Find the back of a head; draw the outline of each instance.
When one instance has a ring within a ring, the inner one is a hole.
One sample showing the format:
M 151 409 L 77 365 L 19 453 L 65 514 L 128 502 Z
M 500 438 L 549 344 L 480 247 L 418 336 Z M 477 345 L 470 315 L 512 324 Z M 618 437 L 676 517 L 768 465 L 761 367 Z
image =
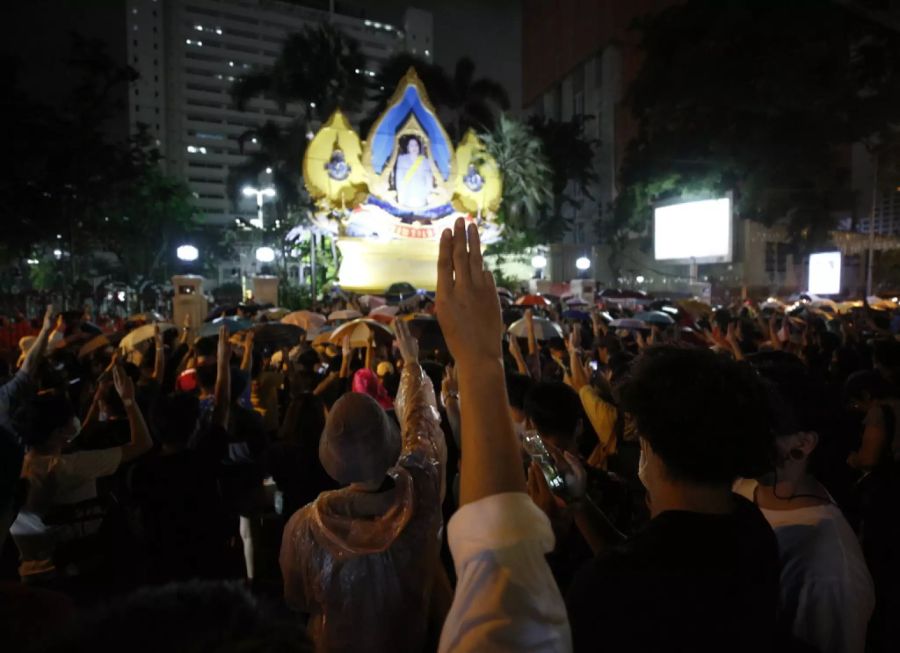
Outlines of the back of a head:
M 730 484 L 737 476 L 754 477 L 768 468 L 772 447 L 768 419 L 767 395 L 762 382 L 751 367 L 705 349 L 656 346 L 648 349 L 635 361 L 630 377 L 620 389 L 623 408 L 635 418 L 639 434 L 646 439 L 663 462 L 673 479 L 704 485 Z
M 68 653 L 72 651 L 109 651 L 121 649 L 127 642 L 127 649 L 136 653 L 154 653 L 165 650 L 169 653 L 187 653 L 197 651 L 221 653 L 261 653 L 271 651 L 287 653 L 300 653 L 312 650 L 304 634 L 291 623 L 276 620 L 268 610 L 239 583 L 218 581 L 193 582 L 142 589 L 103 607 L 85 611 L 72 626 L 60 633 L 52 633 L 43 645 L 35 648 L 42 653 Z
M 304 393 L 293 398 L 292 403 L 293 410 L 289 409 L 281 428 L 280 435 L 281 439 L 308 448 L 313 455 L 317 455 L 319 442 L 326 423 L 324 403 L 319 397 L 311 393 Z
M 578 425 L 582 417 L 582 406 L 578 394 L 569 386 L 563 383 L 550 381 L 535 383 L 525 396 L 524 407 L 526 415 L 543 436 L 549 436 L 567 444 L 571 443 L 575 438 Z
M 401 444 L 400 435 L 395 425 L 375 399 L 366 394 L 352 392 L 344 395 L 336 401 L 328 415 L 319 445 L 319 457 L 324 469 L 335 480 L 342 484 L 377 481 L 383 478 L 389 468 L 396 464 L 400 454 Z
M 525 398 L 531 388 L 535 382 L 527 375 L 515 373 L 507 373 L 506 378 L 507 397 L 510 406 L 519 410 L 524 411 L 525 407 Z
M 70 423 L 75 417 L 75 411 L 66 394 L 55 392 L 36 396 L 24 404 L 17 412 L 14 419 L 14 427 L 28 447 L 41 447 L 49 441 L 54 431 Z
M 168 397 L 161 397 L 152 414 L 152 419 L 155 430 L 162 442 L 175 445 L 186 445 L 196 428 L 200 413 L 199 402 L 196 394 L 178 393 Z

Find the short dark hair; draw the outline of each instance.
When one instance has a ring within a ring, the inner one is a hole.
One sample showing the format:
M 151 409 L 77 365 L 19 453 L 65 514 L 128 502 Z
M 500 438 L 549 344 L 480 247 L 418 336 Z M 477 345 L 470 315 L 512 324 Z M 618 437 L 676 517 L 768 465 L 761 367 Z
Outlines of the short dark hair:
M 55 430 L 64 426 L 72 420 L 75 415 L 74 408 L 66 395 L 60 392 L 54 392 L 36 396 L 24 404 L 17 412 L 14 419 L 14 426 L 26 445 L 32 447 L 45 445 Z
M 154 428 L 160 439 L 163 443 L 186 445 L 193 434 L 200 414 L 199 400 L 194 393 L 177 393 L 167 397 L 161 397 L 152 413 L 152 420 Z
M 575 432 L 579 421 L 584 414 L 579 396 L 571 387 L 561 382 L 549 381 L 535 383 L 525 396 L 524 409 L 526 415 L 532 422 L 537 430 L 544 436 L 554 436 L 568 441 L 575 437 Z
M 515 373 L 507 373 L 506 380 L 507 397 L 510 406 L 519 410 L 524 410 L 525 404 L 525 398 L 530 388 L 534 385 L 534 381 L 527 375 Z
M 728 484 L 740 476 L 753 477 L 768 469 L 772 445 L 768 419 L 766 392 L 761 381 L 751 367 L 706 349 L 662 345 L 649 348 L 638 358 L 620 392 L 623 408 L 635 418 L 639 435 L 646 439 L 674 478 L 704 485 Z

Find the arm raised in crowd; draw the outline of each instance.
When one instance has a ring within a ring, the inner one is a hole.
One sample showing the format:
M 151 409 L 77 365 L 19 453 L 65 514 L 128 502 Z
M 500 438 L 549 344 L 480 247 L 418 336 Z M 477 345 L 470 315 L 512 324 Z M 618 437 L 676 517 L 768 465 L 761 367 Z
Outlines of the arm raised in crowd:
M 21 371 L 33 378 L 36 374 L 40 361 L 46 350 L 50 334 L 53 329 L 54 322 L 53 317 L 55 311 L 53 305 L 48 305 L 43 320 L 42 327 L 35 341 L 32 345 L 27 354 L 21 367 Z
M 116 364 L 112 370 L 113 382 L 125 408 L 129 423 L 131 438 L 129 443 L 121 447 L 122 462 L 131 461 L 150 450 L 152 446 L 152 440 L 144 418 L 135 400 L 135 391 L 134 384 L 121 364 Z
M 506 396 L 502 351 L 502 321 L 493 276 L 484 270 L 478 233 L 473 224 L 468 231 L 468 249 L 464 220 L 459 219 L 452 235 L 449 230 L 442 233 L 438 265 L 437 314 L 447 345 L 456 362 L 459 383 L 462 445 L 460 508 L 448 524 L 448 539 L 459 581 L 441 636 L 439 651 L 571 651 L 571 638 L 565 606 L 544 557 L 555 546 L 550 522 L 525 493 L 525 478 L 521 463 L 521 452 L 509 411 L 497 407 L 498 398 Z
M 228 421 L 230 403 L 231 385 L 230 371 L 231 345 L 229 340 L 227 327 L 223 325 L 219 331 L 217 350 L 217 373 L 214 394 L 215 405 L 212 417 L 212 423 L 226 429 Z

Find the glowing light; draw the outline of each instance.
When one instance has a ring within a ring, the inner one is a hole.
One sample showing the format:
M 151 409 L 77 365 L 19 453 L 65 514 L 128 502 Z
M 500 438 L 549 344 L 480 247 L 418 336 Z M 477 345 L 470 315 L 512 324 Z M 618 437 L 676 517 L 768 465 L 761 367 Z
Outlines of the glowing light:
M 539 254 L 532 257 L 531 261 L 532 267 L 539 269 L 543 269 L 547 264 L 547 260 L 545 256 Z
M 260 247 L 255 251 L 256 259 L 260 262 L 267 263 L 271 262 L 275 260 L 275 251 L 270 247 Z
M 195 153 L 197 152 L 197 148 L 195 147 L 196 146 L 190 145 L 186 148 L 188 153 Z
M 577 259 L 575 263 L 577 269 L 581 271 L 587 271 L 591 266 L 591 261 L 586 257 L 582 256 Z
M 267 167 L 265 171 L 266 171 L 267 174 L 272 174 L 273 169 L 271 167 Z
M 118 301 L 123 302 L 125 301 L 126 295 L 124 291 L 118 291 L 116 295 L 118 300 Z
M 197 260 L 199 253 L 198 249 L 192 245 L 181 245 L 176 250 L 176 255 L 179 260 L 189 262 Z
M 26 261 L 28 265 L 33 265 L 31 266 L 37 265 L 39 264 L 39 260 L 37 259 L 30 258 Z
M 639 284 L 643 284 L 645 280 L 645 279 L 642 275 L 638 275 L 635 279 L 635 281 Z
M 656 260 L 680 261 L 689 263 L 693 259 L 696 263 L 729 262 L 732 257 L 732 238 L 731 201 L 728 197 L 716 199 L 688 202 L 658 207 L 654 211 L 654 255 Z
M 841 251 L 823 252 L 810 255 L 809 263 L 808 286 L 809 293 L 823 295 L 840 294 L 842 258 Z
M 61 259 L 62 255 L 62 251 L 60 249 L 56 249 L 53 251 L 53 255 L 54 255 L 56 259 Z

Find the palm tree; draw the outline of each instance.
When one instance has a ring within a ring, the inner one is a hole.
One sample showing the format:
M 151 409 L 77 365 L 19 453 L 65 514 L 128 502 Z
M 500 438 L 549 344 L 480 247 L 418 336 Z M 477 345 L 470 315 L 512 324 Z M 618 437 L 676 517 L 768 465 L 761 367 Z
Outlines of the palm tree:
M 500 212 L 500 217 L 509 235 L 534 234 L 543 211 L 553 203 L 552 182 L 553 173 L 540 141 L 530 126 L 502 113 L 493 130 L 479 135 L 487 151 L 494 159 L 503 175 L 503 197 Z
M 284 114 L 289 103 L 301 104 L 302 117 L 320 121 L 339 107 L 348 112 L 358 111 L 365 99 L 367 88 L 365 78 L 366 58 L 360 51 L 358 42 L 328 24 L 306 27 L 302 32 L 290 35 L 284 43 L 277 59 L 270 68 L 242 76 L 232 86 L 232 98 L 238 109 L 242 110 L 248 100 L 262 95 L 276 102 Z

